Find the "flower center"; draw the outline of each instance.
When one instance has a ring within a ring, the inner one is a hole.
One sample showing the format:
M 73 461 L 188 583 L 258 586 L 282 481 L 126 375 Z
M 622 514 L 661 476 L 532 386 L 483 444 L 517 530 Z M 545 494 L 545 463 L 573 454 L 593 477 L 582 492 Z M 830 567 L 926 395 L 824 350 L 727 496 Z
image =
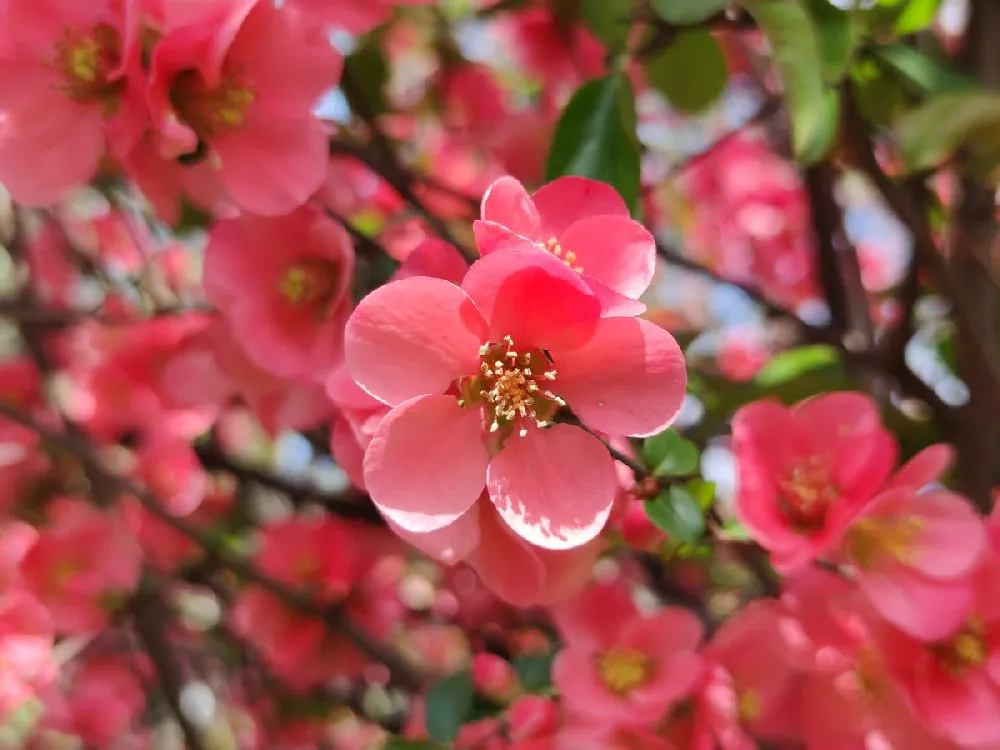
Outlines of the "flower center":
M 188 69 L 177 74 L 171 86 L 170 95 L 171 104 L 184 122 L 203 140 L 237 128 L 245 122 L 248 110 L 256 98 L 255 91 L 234 75 L 226 75 L 218 86 L 209 87 L 198 70 Z
M 120 62 L 121 41 L 118 31 L 105 23 L 94 27 L 88 35 L 67 36 L 57 43 L 55 65 L 62 75 L 63 82 L 62 87 L 67 96 L 78 102 L 99 102 L 103 104 L 106 114 L 113 114 L 125 85 L 124 79 L 111 79 Z
M 833 481 L 825 461 L 817 456 L 813 456 L 796 464 L 779 484 L 782 495 L 781 500 L 782 511 L 796 529 L 806 532 L 815 530 L 823 525 L 828 507 L 840 497 L 840 490 Z
M 738 692 L 738 710 L 741 721 L 746 722 L 751 722 L 755 720 L 760 716 L 762 709 L 760 697 L 756 691 L 749 689 Z
M 337 281 L 337 273 L 334 264 L 322 260 L 306 259 L 297 262 L 286 268 L 279 281 L 280 293 L 284 300 L 294 307 L 314 308 L 320 313 L 324 312 L 336 293 Z
M 888 558 L 904 562 L 912 561 L 915 550 L 915 541 L 925 529 L 926 523 L 922 518 L 912 516 L 889 518 L 866 517 L 858 520 L 852 525 L 847 534 L 847 550 L 853 562 L 862 569 L 869 569 L 881 559 Z
M 550 358 L 542 351 L 537 349 L 522 353 L 514 349 L 514 341 L 507 335 L 500 344 L 488 343 L 481 348 L 480 374 L 463 380 L 460 387 L 460 405 L 485 405 L 490 422 L 490 432 L 511 427 L 518 418 L 531 419 L 541 426 L 548 422 L 565 402 L 546 387 L 548 383 L 556 379 L 556 371 Z
M 568 251 L 564 252 L 559 243 L 557 238 L 553 237 L 546 242 L 537 244 L 545 251 L 553 255 L 563 261 L 563 263 L 573 270 L 582 273 L 585 269 L 581 266 L 575 266 L 577 255 L 572 251 Z
M 987 645 L 985 639 L 985 628 L 981 620 L 974 616 L 967 621 L 962 629 L 949 640 L 931 645 L 930 650 L 944 669 L 953 674 L 961 674 L 970 668 L 982 666 L 987 659 Z
M 634 650 L 613 649 L 599 656 L 597 666 L 601 680 L 610 691 L 618 695 L 622 695 L 646 683 L 650 675 L 650 661 L 644 653 Z

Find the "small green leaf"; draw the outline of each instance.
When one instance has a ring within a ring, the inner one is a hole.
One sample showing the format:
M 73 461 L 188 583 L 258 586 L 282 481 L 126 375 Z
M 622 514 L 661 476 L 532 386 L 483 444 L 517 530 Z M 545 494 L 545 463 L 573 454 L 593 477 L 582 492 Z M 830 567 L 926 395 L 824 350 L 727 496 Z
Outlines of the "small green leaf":
M 474 689 L 470 670 L 463 670 L 436 682 L 427 694 L 425 710 L 425 721 L 428 734 L 434 741 L 446 743 L 453 741 L 470 715 L 474 705 Z
M 690 113 L 702 112 L 709 107 L 724 93 L 728 77 L 728 68 L 725 55 L 715 37 L 706 31 L 698 30 L 681 31 L 665 50 L 645 62 L 645 70 L 650 83 L 665 96 L 671 105 L 679 110 Z
M 851 93 L 859 109 L 866 120 L 873 124 L 884 126 L 888 125 L 907 109 L 908 101 L 907 93 L 901 81 L 886 70 L 873 57 L 856 60 L 850 71 L 852 84 Z
M 983 91 L 969 91 L 946 94 L 934 98 L 900 118 L 895 127 L 899 151 L 904 163 L 910 170 L 919 171 L 937 166 L 961 146 L 980 138 L 987 142 L 996 137 L 1000 124 L 1000 94 Z
M 679 476 L 690 475 L 698 469 L 700 457 L 698 449 L 696 445 L 679 434 L 676 430 L 669 429 L 647 439 L 643 446 L 643 457 L 646 464 L 656 476 Z
M 674 485 L 654 498 L 646 501 L 645 506 L 647 515 L 651 522 L 675 540 L 694 543 L 704 534 L 705 524 L 703 512 L 697 501 L 684 488 Z
M 774 387 L 791 381 L 810 371 L 825 368 L 839 363 L 838 351 L 833 347 L 828 345 L 812 345 L 795 348 L 778 354 L 771 358 L 758 374 L 755 379 L 756 384 L 765 387 Z
M 390 72 L 388 64 L 378 45 L 378 39 L 373 36 L 368 39 L 344 60 L 344 75 L 354 81 L 359 95 L 363 97 L 368 110 L 377 116 L 388 110 L 385 95 L 385 87 L 389 79 Z
M 874 53 L 878 60 L 895 72 L 917 93 L 923 96 L 970 90 L 978 87 L 976 80 L 942 61 L 938 60 L 911 46 L 899 42 L 887 45 L 877 46 Z
M 524 655 L 516 657 L 512 660 L 512 665 L 517 673 L 522 687 L 529 692 L 537 692 L 551 686 L 551 667 L 554 654 L 548 653 L 541 655 Z
M 663 20 L 671 24 L 688 25 L 701 22 L 725 10 L 732 0 L 651 0 L 651 5 L 655 13 Z
M 555 132 L 549 154 L 546 173 L 549 181 L 565 175 L 581 176 L 606 182 L 614 187 L 630 207 L 634 207 L 638 199 L 640 172 L 640 154 L 634 128 L 628 130 L 628 123 L 634 123 L 634 96 L 627 80 L 621 74 L 614 74 L 586 83 L 575 93 L 563 111 Z
M 851 60 L 857 39 L 851 14 L 833 5 L 827 0 L 806 0 L 806 6 L 815 27 L 819 43 L 819 50 L 825 79 L 831 83 L 836 83 L 842 78 Z
M 442 745 L 429 741 L 408 739 L 395 737 L 391 737 L 381 746 L 381 750 L 442 750 Z
M 926 28 L 933 22 L 942 3 L 942 0 L 909 0 L 896 21 L 896 30 L 898 34 L 903 35 L 913 34 Z
M 792 127 L 793 150 L 801 163 L 810 164 L 820 160 L 828 149 L 836 132 L 838 107 L 836 94 L 827 88 L 824 82 L 818 35 L 808 12 L 801 0 L 745 0 L 744 5 L 767 37 L 772 51 L 772 56 L 782 78 Z
M 684 488 L 696 501 L 701 509 L 705 511 L 710 509 L 714 503 L 716 492 L 716 484 L 698 477 L 685 483 Z
M 631 0 L 581 0 L 579 8 L 580 18 L 584 25 L 611 50 L 615 51 L 623 49 L 627 40 L 631 25 L 632 5 Z

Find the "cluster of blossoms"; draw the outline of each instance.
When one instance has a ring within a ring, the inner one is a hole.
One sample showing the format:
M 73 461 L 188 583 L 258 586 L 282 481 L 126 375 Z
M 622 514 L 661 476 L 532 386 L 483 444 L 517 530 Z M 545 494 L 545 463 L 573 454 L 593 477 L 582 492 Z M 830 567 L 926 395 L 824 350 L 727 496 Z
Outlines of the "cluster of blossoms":
M 609 48 L 572 16 L 583 2 L 470 3 L 540 90 L 526 109 L 493 67 L 461 56 L 442 4 L 419 0 L 0 0 L 0 184 L 14 205 L 0 205 L 0 317 L 17 321 L 20 348 L 0 358 L 0 747 L 130 750 L 210 750 L 415 747 L 508 750 L 1000 750 L 1000 517 L 985 518 L 943 483 L 953 450 L 936 443 L 900 465 L 900 448 L 871 397 L 843 390 L 788 407 L 742 395 L 715 426 L 736 466 L 730 513 L 690 468 L 654 466 L 643 449 L 678 420 L 684 405 L 719 411 L 689 375 L 681 347 L 647 305 L 657 269 L 657 243 L 613 186 L 580 176 L 561 176 L 536 189 L 558 116 L 582 82 L 604 75 Z M 820 304 L 810 200 L 796 171 L 755 136 L 728 137 L 683 171 L 692 222 L 662 213 L 647 190 L 643 212 L 687 235 L 688 265 L 762 291 L 790 314 Z M 717 370 L 750 388 L 781 339 L 754 325 L 723 331 Z M 362 69 L 374 38 L 394 65 L 394 78 L 371 97 L 331 40 L 352 34 Z M 328 490 L 316 459 L 307 481 L 283 473 L 288 434 L 339 469 L 340 488 Z M 860 293 L 888 293 L 899 279 L 859 248 Z M 340 126 L 316 112 L 339 82 L 357 123 Z M 645 67 L 623 54 L 621 80 L 648 94 Z M 750 47 L 725 39 L 732 67 L 754 68 Z M 453 726 L 442 729 L 442 691 L 467 677 L 447 711 Z M 393 150 L 398 139 L 429 162 L 418 170 Z M 682 513 L 696 513 L 697 531 L 683 540 Z M 203 233 L 182 228 L 203 215 Z M 884 333 L 896 320 L 872 316 Z M 427 118 L 424 97 L 442 111 Z

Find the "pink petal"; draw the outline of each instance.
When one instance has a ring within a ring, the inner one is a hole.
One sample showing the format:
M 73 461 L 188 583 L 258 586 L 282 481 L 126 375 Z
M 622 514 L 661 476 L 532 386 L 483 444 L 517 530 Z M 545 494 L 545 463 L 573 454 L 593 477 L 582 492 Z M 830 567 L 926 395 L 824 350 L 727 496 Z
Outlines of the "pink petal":
M 705 664 L 704 659 L 696 652 L 673 652 L 664 659 L 656 660 L 656 667 L 651 680 L 646 684 L 634 690 L 628 697 L 634 709 L 654 720 L 666 712 L 677 701 L 685 697 L 700 681 Z
M 930 658 L 924 658 L 918 662 L 914 680 L 914 697 L 919 713 L 927 724 L 966 747 L 972 747 L 991 742 L 1000 741 L 1000 697 L 994 685 L 987 680 L 982 672 L 966 673 L 958 679 L 949 674 Z
M 589 276 L 584 276 L 584 280 L 590 290 L 600 301 L 602 317 L 634 317 L 644 314 L 647 310 L 647 306 L 639 301 L 625 296 Z
M 568 550 L 548 550 L 541 548 L 533 548 L 536 554 L 541 561 L 545 571 L 544 589 L 539 596 L 539 602 L 548 605 L 566 600 L 575 595 L 591 580 L 594 567 L 606 545 L 603 538 L 599 537 L 588 544 Z
M 348 321 L 345 333 L 345 359 L 349 372 L 365 390 L 387 403 L 396 404 L 418 395 L 443 393 L 455 379 L 476 372 L 479 367 L 479 348 L 484 339 L 485 325 L 475 307 L 462 290 L 446 281 L 424 277 L 413 277 L 385 285 L 371 293 L 360 302 Z
M 884 492 L 890 489 L 906 486 L 916 489 L 921 489 L 934 482 L 949 469 L 954 460 L 954 450 L 951 446 L 944 444 L 937 444 L 924 449 L 914 456 L 891 476 L 882 490 Z
M 623 645 L 649 654 L 654 657 L 666 657 L 678 651 L 695 651 L 699 646 L 704 636 L 704 628 L 700 620 L 691 612 L 679 607 L 665 607 L 649 617 L 639 615 L 631 619 L 621 633 L 620 640 Z
M 516 606 L 529 606 L 538 604 L 544 589 L 546 573 L 537 553 L 543 550 L 529 544 L 511 530 L 500 518 L 492 504 L 487 501 L 480 502 L 475 510 L 480 524 L 477 536 L 479 544 L 468 560 L 487 587 L 503 600 Z
M 365 482 L 373 502 L 392 521 L 405 530 L 413 532 L 434 531 L 452 523 L 472 506 L 484 488 L 489 455 L 482 441 L 482 424 L 480 411 L 462 409 L 453 396 L 431 395 L 416 398 L 396 406 L 380 423 L 367 450 L 365 458 Z
M 364 459 L 365 451 L 359 442 L 352 427 L 346 418 L 339 416 L 334 422 L 331 432 L 331 453 L 337 465 L 344 471 L 351 483 L 363 490 L 365 489 L 364 476 Z
M 487 480 L 490 497 L 505 522 L 520 536 L 533 544 L 550 549 L 567 549 L 580 546 L 598 535 L 608 518 L 617 489 L 617 480 L 613 462 L 602 443 L 595 437 L 572 425 L 558 424 L 543 430 L 531 425 L 524 437 L 514 434 L 490 463 Z
M 558 688 L 566 708 L 574 712 L 578 712 L 595 720 L 605 719 L 625 721 L 635 718 L 630 715 L 631 706 L 624 700 L 611 693 L 600 679 L 595 664 L 594 654 L 571 646 L 560 651 L 553 662 L 552 671 L 553 684 Z
M 520 183 L 512 177 L 503 177 L 492 184 L 485 193 L 481 205 L 481 216 L 484 221 L 498 224 L 521 236 L 534 240 L 540 239 L 540 218 L 531 197 Z
M 576 597 L 553 607 L 551 612 L 563 642 L 569 646 L 594 652 L 607 650 L 616 645 L 625 627 L 638 616 L 637 610 L 626 589 L 617 583 L 601 583 L 589 587 Z
M 285 214 L 302 205 L 318 190 L 326 176 L 327 168 L 328 136 L 319 122 L 311 117 L 296 121 L 265 120 L 250 124 L 230 136 L 219 138 L 211 146 L 220 161 L 219 176 L 232 198 L 244 209 L 260 215 L 275 216 Z
M 390 280 L 394 281 L 413 276 L 426 276 L 446 280 L 457 285 L 461 283 L 469 267 L 467 262 L 453 245 L 435 238 L 428 238 L 410 252 L 406 259 Z
M 557 376 L 551 385 L 588 427 L 611 435 L 642 436 L 654 434 L 668 426 L 676 417 L 684 401 L 687 379 L 683 354 L 673 337 L 665 330 L 643 319 L 613 318 L 599 321 L 591 338 L 582 346 L 563 349 L 553 345 L 550 349 Z
M 505 226 L 494 221 L 476 220 L 473 224 L 473 231 L 477 247 L 483 257 L 497 251 L 515 249 L 532 249 L 542 253 L 545 251 L 532 240 L 514 232 Z
M 937 640 L 950 635 L 968 616 L 974 601 L 974 591 L 970 581 L 939 582 L 928 579 L 899 564 L 886 564 L 876 570 L 865 572 L 858 576 L 858 587 L 874 609 L 888 621 L 914 637 L 924 640 Z
M 652 280 L 655 269 L 656 251 L 654 238 L 641 224 L 624 216 L 596 216 L 573 223 L 559 238 L 564 258 L 569 251 L 577 254 L 573 266 L 586 275 L 595 279 L 625 296 L 636 299 L 646 290 Z
M 533 249 L 520 249 L 494 253 L 474 262 L 461 285 L 488 324 L 490 339 L 498 342 L 505 336 L 512 336 L 516 346 L 526 349 L 536 347 L 545 348 L 566 335 L 566 330 L 582 324 L 596 322 L 600 315 L 600 304 L 578 274 L 549 254 Z M 581 328 L 578 332 L 584 339 L 590 332 Z
M 914 497 L 910 506 L 911 514 L 923 520 L 923 528 L 917 540 L 912 565 L 931 578 L 939 580 L 948 580 L 968 573 L 979 561 L 986 547 L 986 535 L 983 523 L 968 501 L 959 495 L 942 490 L 928 492 Z
M 616 191 L 605 183 L 581 177 L 569 176 L 560 178 L 541 187 L 532 197 L 533 201 L 542 221 L 542 239 L 558 238 L 573 224 L 583 219 L 594 216 L 631 216 L 628 207 Z
M 407 542 L 434 559 L 449 565 L 465 560 L 478 547 L 480 540 L 480 533 L 478 504 L 475 504 L 453 522 L 437 530 L 419 533 L 408 531 L 389 521 L 390 528 Z

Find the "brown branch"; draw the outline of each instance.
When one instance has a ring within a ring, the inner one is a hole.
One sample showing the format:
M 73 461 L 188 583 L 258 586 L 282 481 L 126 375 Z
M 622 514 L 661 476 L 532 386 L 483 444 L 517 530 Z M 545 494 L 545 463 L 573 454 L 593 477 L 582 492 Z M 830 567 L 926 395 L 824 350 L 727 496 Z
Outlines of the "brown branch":
M 165 623 L 169 621 L 168 609 L 159 591 L 154 588 L 146 588 L 138 592 L 132 599 L 131 608 L 135 632 L 156 669 L 165 699 L 180 726 L 189 750 L 207 750 L 207 745 L 201 732 L 185 714 L 181 707 L 180 698 L 185 682 L 178 663 L 165 633 Z
M 317 618 L 333 631 L 341 633 L 363 652 L 386 666 L 399 685 L 418 692 L 426 682 L 426 676 L 406 659 L 353 624 L 337 608 L 323 608 L 313 603 L 306 594 L 292 590 L 261 573 L 251 564 L 215 544 L 209 537 L 187 521 L 169 513 L 154 495 L 130 479 L 113 474 L 103 463 L 87 441 L 76 436 L 48 428 L 14 406 L 0 400 L 0 416 L 33 430 L 50 443 L 76 456 L 87 471 L 101 478 L 104 483 L 112 486 L 120 493 L 134 497 L 154 516 L 193 541 L 226 568 L 248 582 L 257 585 L 300 613 Z

